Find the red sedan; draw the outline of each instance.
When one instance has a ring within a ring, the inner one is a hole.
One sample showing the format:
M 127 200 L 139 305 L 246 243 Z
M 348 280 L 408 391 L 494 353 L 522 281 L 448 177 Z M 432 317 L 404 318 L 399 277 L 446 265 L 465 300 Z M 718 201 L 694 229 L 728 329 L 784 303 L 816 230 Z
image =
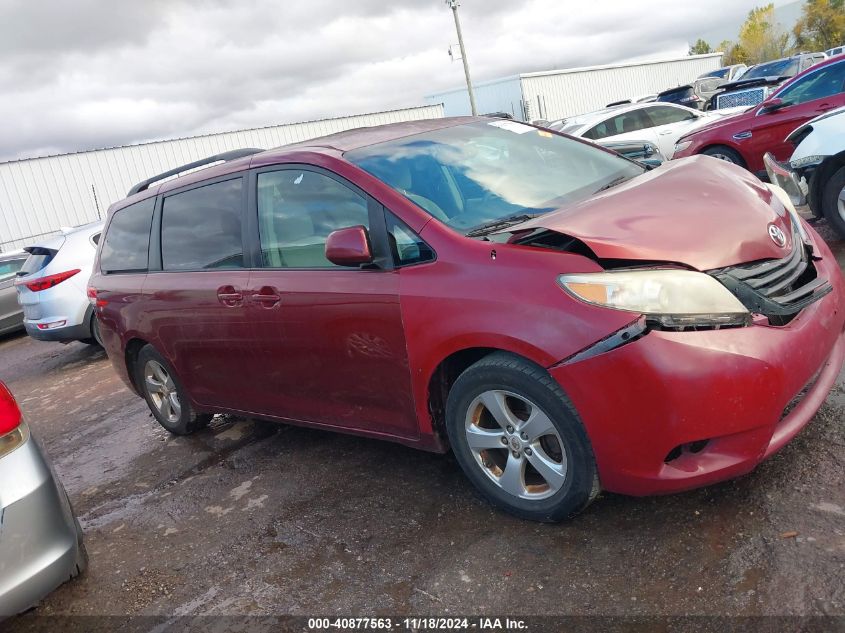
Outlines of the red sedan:
M 822 113 L 845 104 L 845 57 L 841 55 L 815 65 L 794 77 L 764 102 L 740 114 L 722 119 L 699 129 L 679 139 L 675 148 L 674 158 L 686 157 L 698 154 L 705 154 L 737 164 L 764 178 L 766 172 L 762 156 L 769 151 L 779 160 L 787 161 L 795 147 L 785 139 L 793 130 Z
M 652 170 L 592 144 L 512 121 L 459 117 L 354 130 L 267 152 L 247 151 L 210 158 L 224 163 L 168 180 L 178 169 L 141 183 L 111 208 L 89 288 L 110 360 L 127 384 L 147 402 L 158 423 L 174 434 L 200 430 L 214 413 L 225 412 L 374 437 L 441 453 L 450 448 L 469 479 L 494 504 L 525 518 L 554 522 L 579 512 L 602 490 L 639 495 L 687 490 L 748 472 L 794 437 L 819 409 L 845 359 L 845 281 L 832 253 L 781 194 L 735 166 L 705 157 L 675 161 Z

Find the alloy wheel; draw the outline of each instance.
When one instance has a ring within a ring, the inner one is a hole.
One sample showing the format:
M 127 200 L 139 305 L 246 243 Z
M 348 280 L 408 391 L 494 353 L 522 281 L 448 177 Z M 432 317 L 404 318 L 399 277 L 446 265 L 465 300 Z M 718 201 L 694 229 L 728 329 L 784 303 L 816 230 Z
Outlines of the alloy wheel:
M 841 218 L 845 221 L 845 187 L 839 192 L 837 202 L 837 206 L 838 212 Z
M 525 397 L 504 390 L 490 390 L 482 393 L 471 402 L 466 415 L 465 428 L 467 443 L 476 463 L 490 480 L 507 493 L 523 499 L 537 500 L 552 496 L 565 484 L 567 473 L 567 459 L 564 444 L 559 433 L 546 413 Z
M 155 360 L 148 360 L 144 367 L 144 375 L 145 387 L 153 404 L 163 419 L 170 423 L 177 423 L 181 416 L 181 407 L 175 383 L 165 368 Z
M 720 160 L 723 160 L 736 165 L 736 161 L 730 156 L 726 154 L 720 153 L 711 153 L 709 155 Z

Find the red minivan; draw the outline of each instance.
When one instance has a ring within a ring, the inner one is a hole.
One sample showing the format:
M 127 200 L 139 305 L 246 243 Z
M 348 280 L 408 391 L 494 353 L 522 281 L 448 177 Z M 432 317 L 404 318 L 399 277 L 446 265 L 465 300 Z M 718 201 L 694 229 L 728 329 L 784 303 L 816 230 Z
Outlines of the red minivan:
M 651 169 L 586 142 L 513 121 L 454 117 L 353 130 L 272 151 L 242 150 L 193 163 L 141 183 L 111 208 L 89 289 L 109 358 L 126 383 L 147 401 L 160 425 L 177 434 L 192 433 L 220 411 L 364 435 L 434 451 L 452 450 L 467 476 L 488 500 L 520 517 L 558 521 L 583 509 L 601 489 L 634 495 L 681 491 L 746 473 L 793 438 L 812 417 L 831 389 L 845 357 L 843 275 L 827 246 L 797 215 L 784 192 L 723 161 L 697 156 Z M 169 177 L 211 162 L 220 163 L 176 178 Z

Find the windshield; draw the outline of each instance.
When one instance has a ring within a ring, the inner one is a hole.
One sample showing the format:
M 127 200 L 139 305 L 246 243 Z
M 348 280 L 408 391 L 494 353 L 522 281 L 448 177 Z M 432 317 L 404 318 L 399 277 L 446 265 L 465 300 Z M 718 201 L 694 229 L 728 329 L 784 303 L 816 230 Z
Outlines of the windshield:
M 784 59 L 756 66 L 745 72 L 741 78 L 742 80 L 767 77 L 771 76 L 784 77 L 791 77 L 798 73 L 798 61 L 795 59 Z
M 730 70 L 729 66 L 724 68 L 718 69 L 704 74 L 699 77 L 701 78 L 727 78 Z
M 588 197 L 609 183 L 617 183 L 643 173 L 645 169 L 637 164 L 593 146 L 513 121 L 496 120 L 470 123 L 419 134 L 346 152 L 344 157 L 397 190 L 432 216 L 463 233 L 498 220 L 524 215 L 536 215 L 548 212 L 568 202 Z

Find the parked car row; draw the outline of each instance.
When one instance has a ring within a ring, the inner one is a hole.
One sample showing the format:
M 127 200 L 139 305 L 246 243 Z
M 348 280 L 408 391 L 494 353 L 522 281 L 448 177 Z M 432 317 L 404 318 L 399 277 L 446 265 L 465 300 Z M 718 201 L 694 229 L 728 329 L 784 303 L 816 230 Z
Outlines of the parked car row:
M 12 253 L 0 254 L 0 335 L 23 329 L 35 340 L 68 342 L 78 340 L 88 344 L 100 344 L 98 324 L 86 294 L 86 289 L 103 225 L 102 221 L 66 230 L 59 235 Z
M 710 155 L 739 165 L 765 178 L 766 174 L 763 157 L 766 152 L 771 152 L 778 161 L 787 161 L 794 147 L 787 139 L 793 130 L 819 115 L 845 105 L 845 56 L 838 56 L 812 66 L 785 83 L 765 101 L 738 114 L 712 120 L 708 124 L 690 132 L 678 140 L 674 153 L 675 157 L 683 157 L 698 154 Z

